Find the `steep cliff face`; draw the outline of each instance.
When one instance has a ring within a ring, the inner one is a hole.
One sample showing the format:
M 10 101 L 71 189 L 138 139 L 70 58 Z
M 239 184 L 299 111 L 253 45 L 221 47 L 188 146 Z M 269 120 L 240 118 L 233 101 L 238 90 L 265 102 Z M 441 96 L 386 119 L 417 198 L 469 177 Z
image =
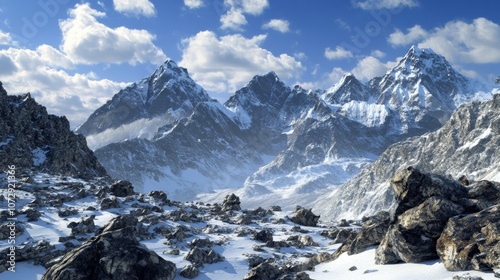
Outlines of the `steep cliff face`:
M 77 135 L 71 131 L 68 120 L 64 117 L 60 117 L 48 114 L 46 108 L 38 104 L 28 93 L 21 96 L 9 96 L 0 82 L 0 168 L 6 169 L 8 165 L 15 165 L 18 170 L 34 170 L 53 174 L 68 175 L 83 177 L 100 176 L 105 176 L 106 172 L 92 152 L 87 146 L 85 138 L 81 135 Z
M 389 179 L 395 174 L 397 170 L 405 166 L 413 166 L 427 172 L 434 172 L 439 174 L 448 175 L 456 179 L 463 175 L 473 180 L 487 180 L 500 181 L 500 94 L 495 94 L 492 100 L 484 102 L 472 102 L 458 108 L 447 123 L 439 130 L 406 140 L 395 144 L 390 147 L 374 162 L 365 168 L 354 178 L 328 196 L 319 200 L 315 207 L 318 212 L 331 217 L 355 218 L 364 215 L 369 215 L 381 209 L 386 209 L 394 202 L 389 186 Z

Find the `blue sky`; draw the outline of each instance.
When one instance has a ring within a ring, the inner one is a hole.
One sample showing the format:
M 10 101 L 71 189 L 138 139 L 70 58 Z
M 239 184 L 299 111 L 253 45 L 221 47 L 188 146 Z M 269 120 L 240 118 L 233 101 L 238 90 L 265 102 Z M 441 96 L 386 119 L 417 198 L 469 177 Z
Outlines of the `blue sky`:
M 490 83 L 499 74 L 500 58 L 500 2 L 495 0 L 472 1 L 462 0 L 341 0 L 337 1 L 315 0 L 104 0 L 97 1 L 41 0 L 28 0 L 22 1 L 0 0 L 0 79 L 10 94 L 29 92 L 53 114 L 67 115 L 73 128 L 84 121 L 89 114 L 129 83 L 150 75 L 156 67 L 169 58 L 188 69 L 192 77 L 214 97 L 222 102 L 256 75 L 274 70 L 288 86 L 299 84 L 308 89 L 328 89 L 346 72 L 352 72 L 363 82 L 383 74 L 413 45 L 428 47 L 445 56 L 460 73 Z

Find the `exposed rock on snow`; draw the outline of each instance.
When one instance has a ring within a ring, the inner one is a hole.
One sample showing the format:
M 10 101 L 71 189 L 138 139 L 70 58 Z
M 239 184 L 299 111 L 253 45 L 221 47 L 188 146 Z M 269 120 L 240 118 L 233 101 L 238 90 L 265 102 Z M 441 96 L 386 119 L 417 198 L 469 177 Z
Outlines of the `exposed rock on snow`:
M 320 217 L 314 214 L 311 209 L 308 209 L 298 206 L 296 210 L 292 215 L 290 219 L 291 221 L 300 225 L 307 226 L 316 226 Z
M 100 233 L 82 245 L 82 246 L 71 251 L 67 254 L 56 264 L 49 268 L 42 278 L 51 280 L 64 279 L 148 279 L 169 280 L 174 279 L 176 271 L 176 265 L 165 260 L 153 252 L 141 246 L 135 237 L 135 227 L 137 224 L 137 219 L 129 215 L 124 216 L 120 216 L 111 221 Z

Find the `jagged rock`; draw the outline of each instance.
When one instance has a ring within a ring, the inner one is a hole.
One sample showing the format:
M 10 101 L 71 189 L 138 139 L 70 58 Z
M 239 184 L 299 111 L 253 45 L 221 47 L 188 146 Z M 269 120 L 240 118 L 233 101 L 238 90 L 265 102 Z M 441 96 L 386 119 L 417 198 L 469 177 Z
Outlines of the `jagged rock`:
M 0 225 L 0 240 L 3 240 L 7 239 L 12 236 L 19 236 L 24 233 L 25 229 L 19 222 L 8 222 L 8 223 Z
M 469 186 L 467 198 L 462 200 L 462 204 L 466 208 L 467 212 L 478 212 L 500 203 L 500 184 L 489 181 L 482 180 L 484 181 L 475 182 Z
M 398 223 L 404 228 L 417 234 L 421 234 L 430 238 L 437 239 L 440 235 L 449 218 L 463 213 L 464 209 L 463 207 L 452 202 L 444 198 L 437 196 L 433 196 L 424 201 L 423 203 L 418 206 L 408 210 L 400 215 L 398 218 Z
M 136 238 L 137 219 L 130 215 L 124 215 L 113 219 L 94 237 L 89 240 L 79 247 L 66 254 L 59 262 L 55 264 L 46 271 L 42 278 L 43 280 L 80 279 L 145 279 L 170 280 L 174 279 L 176 271 L 175 264 L 165 260 L 159 256 L 154 252 L 147 249 L 140 245 Z
M 247 259 L 250 270 L 251 269 L 259 265 L 265 261 L 266 259 L 258 255 L 250 255 Z
M 239 197 L 232 193 L 231 195 L 227 195 L 224 200 L 222 204 L 222 210 L 224 211 L 228 211 L 232 210 L 239 211 L 241 210 L 240 204 L 241 204 Z
M 136 194 L 134 192 L 134 190 L 131 182 L 124 180 L 118 180 L 113 183 L 110 188 L 109 192 L 113 195 L 117 197 L 125 197 Z
M 463 175 L 459 177 L 458 180 L 462 185 L 467 186 L 470 184 L 470 183 L 466 175 Z
M 154 198 L 155 199 L 160 201 L 164 203 L 168 203 L 168 198 L 166 193 L 162 191 L 155 190 L 148 193 L 148 195 Z
M 68 228 L 71 228 L 71 236 L 75 236 L 75 235 L 91 233 L 95 230 L 95 225 L 94 223 L 95 215 L 90 215 L 92 216 L 86 216 L 81 218 L 81 221 L 77 223 L 73 222 L 68 225 Z
M 349 268 L 349 271 L 356 271 L 358 268 L 355 266 L 353 266 Z
M 246 280 L 273 280 L 278 279 L 278 277 L 282 274 L 278 267 L 274 265 L 272 260 L 267 260 L 253 268 L 247 273 L 243 279 Z
M 453 276 L 452 280 L 483 280 L 483 278 L 479 276 L 473 276 L 468 273 L 466 273 L 462 274 Z
M 27 221 L 29 222 L 38 221 L 42 214 L 39 210 L 29 207 L 29 208 L 22 209 L 24 210 L 22 212 L 24 215 L 25 213 L 28 220 Z
M 306 246 L 319 246 L 312 238 L 311 236 L 307 235 L 296 235 L 288 237 L 286 241 L 289 242 L 290 245 L 298 248 L 302 248 Z
M 206 263 L 211 264 L 222 261 L 223 257 L 212 249 L 204 249 L 196 247 L 193 247 L 188 253 L 185 258 L 185 259 L 189 261 L 194 265 L 198 267 L 202 266 Z
M 407 210 L 420 205 L 422 203 L 428 198 L 435 196 L 439 196 L 447 199 L 455 203 L 459 202 L 462 198 L 467 197 L 468 192 L 467 188 L 455 181 L 435 174 L 425 174 L 412 167 L 408 167 L 397 172 L 391 181 L 391 187 L 393 190 L 396 197 L 397 206 L 394 212 L 394 216 L 398 216 Z
M 362 252 L 371 246 L 378 245 L 382 240 L 388 229 L 390 221 L 390 215 L 387 211 L 382 211 L 369 218 L 365 218 L 363 222 L 362 221 L 363 226 L 361 230 L 351 242 L 347 241 L 348 245 L 346 249 L 349 255 L 353 254 L 357 254 Z
M 256 232 L 253 237 L 254 237 L 254 240 L 260 241 L 265 243 L 271 241 L 273 241 L 273 233 L 271 229 L 263 229 L 263 230 Z
M 314 214 L 311 209 L 306 209 L 299 206 L 298 206 L 296 211 L 292 214 L 291 221 L 297 224 L 305 226 L 317 226 L 317 223 L 320 217 Z
M 358 235 L 359 231 L 358 229 L 350 228 L 334 228 L 332 229 L 326 230 L 321 232 L 321 235 L 333 240 L 332 241 L 333 244 L 342 243 L 346 242 L 348 240 L 352 240 Z
M 405 229 L 401 225 L 396 224 L 391 225 L 376 251 L 375 260 L 376 264 L 392 264 L 400 262 L 416 263 L 437 258 L 437 254 L 435 248 L 436 244 L 435 240 Z
M 447 270 L 491 270 L 500 268 L 500 204 L 486 209 L 477 213 L 464 216 L 458 216 L 450 218 L 440 237 L 437 241 L 437 252 Z
M 5 89 L 0 85 L 1 98 L 0 107 L 0 142 L 7 144 L 0 146 L 0 170 L 6 170 L 8 165 L 16 165 L 16 172 L 36 170 L 52 174 L 67 175 L 85 178 L 106 176 L 106 172 L 92 152 L 87 146 L 84 135 L 78 135 L 71 131 L 67 118 L 48 114 L 46 108 L 38 104 L 29 93 L 22 96 L 7 95 Z
M 196 239 L 195 239 L 189 243 L 189 247 L 192 248 L 197 247 L 201 248 L 210 247 L 213 245 L 213 242 L 206 238 L 198 238 Z
M 32 243 L 24 244 L 24 243 L 20 246 L 16 247 L 15 256 L 15 263 L 28 260 L 35 260 L 40 257 L 53 250 L 55 246 L 50 244 L 48 241 L 42 240 L 33 244 Z M 6 270 L 10 266 L 8 262 L 8 258 L 0 258 L 0 273 Z M 1 251 L 0 253 L 3 257 L 10 253 L 9 248 Z
M 61 217 L 66 217 L 78 214 L 78 209 L 77 209 L 73 207 L 67 207 L 69 208 L 60 209 L 58 212 L 58 216 Z
M 187 265 L 183 267 L 180 272 L 180 276 L 190 279 L 196 278 L 199 274 L 199 269 L 195 266 L 191 265 Z
M 105 210 L 113 208 L 119 208 L 119 204 L 118 200 L 114 197 L 109 197 L 111 198 L 103 198 L 100 203 L 101 210 Z

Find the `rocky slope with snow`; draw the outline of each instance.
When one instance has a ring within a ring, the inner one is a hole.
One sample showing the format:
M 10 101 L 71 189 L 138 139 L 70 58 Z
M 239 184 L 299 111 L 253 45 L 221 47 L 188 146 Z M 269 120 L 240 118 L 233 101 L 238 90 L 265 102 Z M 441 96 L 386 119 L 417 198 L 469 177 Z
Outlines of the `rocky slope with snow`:
M 7 170 L 9 165 L 20 171 L 34 169 L 54 174 L 67 175 L 85 177 L 105 176 L 106 172 L 92 152 L 87 146 L 86 140 L 82 135 L 78 135 L 71 131 L 68 120 L 64 117 L 60 117 L 48 114 L 46 108 L 38 104 L 29 93 L 18 96 L 8 95 L 0 81 L 0 170 Z
M 325 216 L 351 218 L 372 214 L 381 209 L 386 209 L 392 205 L 393 199 L 389 186 L 389 180 L 397 170 L 403 166 L 414 166 L 424 171 L 447 175 L 457 179 L 463 175 L 472 180 L 486 180 L 500 181 L 500 150 L 498 146 L 500 142 L 500 94 L 495 94 L 491 100 L 483 102 L 472 102 L 459 107 L 444 126 L 438 130 L 394 144 L 388 149 L 374 162 L 365 168 L 355 177 L 343 186 L 327 196 L 320 198 L 315 206 L 316 210 Z

